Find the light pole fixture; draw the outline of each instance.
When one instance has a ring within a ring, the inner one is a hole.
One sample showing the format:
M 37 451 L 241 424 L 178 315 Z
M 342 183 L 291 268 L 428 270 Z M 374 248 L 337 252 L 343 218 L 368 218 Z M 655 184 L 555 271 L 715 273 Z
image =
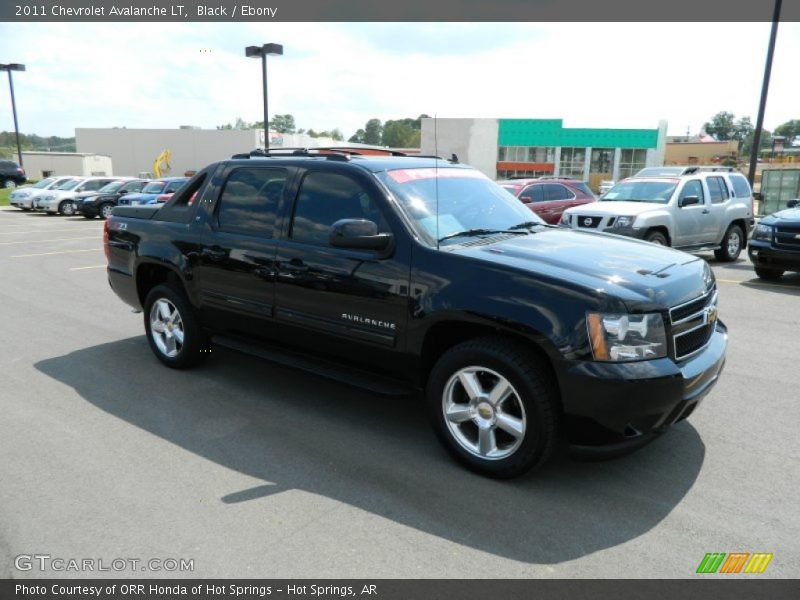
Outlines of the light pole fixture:
M 16 63 L 9 64 L 0 64 L 0 71 L 7 71 L 9 83 L 15 132 L 19 163 L 20 167 L 23 167 L 23 161 L 21 151 L 18 123 L 15 101 L 14 89 L 13 84 L 12 71 L 25 71 L 26 69 L 25 65 Z
M 275 43 L 268 43 L 261 46 L 249 46 L 245 48 L 245 56 L 253 58 L 261 58 L 262 62 L 263 80 L 263 101 L 264 123 L 265 150 L 269 149 L 268 112 L 267 70 L 267 61 L 266 59 L 268 55 L 283 55 L 283 46 Z

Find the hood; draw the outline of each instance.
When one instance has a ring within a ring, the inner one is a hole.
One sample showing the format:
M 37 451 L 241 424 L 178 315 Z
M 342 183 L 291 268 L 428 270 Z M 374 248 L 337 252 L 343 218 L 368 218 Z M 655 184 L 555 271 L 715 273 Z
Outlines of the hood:
M 566 211 L 568 214 L 587 215 L 595 215 L 634 216 L 646 212 L 657 210 L 663 210 L 666 206 L 665 204 L 646 202 L 608 201 L 598 201 L 596 202 L 587 204 L 571 208 Z
M 606 296 L 621 300 L 632 310 L 665 309 L 698 297 L 707 291 L 714 284 L 714 276 L 706 262 L 692 255 L 660 246 L 616 235 L 551 228 L 528 235 L 475 246 L 458 246 L 452 250 L 456 253 L 526 271 L 534 278 L 555 278 L 589 290 L 599 297 Z
M 768 225 L 784 224 L 784 222 L 791 222 L 800 225 L 800 209 L 796 208 L 791 208 L 780 211 L 767 216 L 760 220 L 761 223 Z
M 76 194 L 76 198 L 80 199 L 89 197 L 93 196 L 97 196 L 101 195 L 99 191 L 84 191 L 86 192 L 81 192 Z
M 135 200 L 150 199 L 156 197 L 160 193 L 145 193 L 138 192 L 134 193 L 129 193 L 122 196 L 122 198 L 131 200 Z

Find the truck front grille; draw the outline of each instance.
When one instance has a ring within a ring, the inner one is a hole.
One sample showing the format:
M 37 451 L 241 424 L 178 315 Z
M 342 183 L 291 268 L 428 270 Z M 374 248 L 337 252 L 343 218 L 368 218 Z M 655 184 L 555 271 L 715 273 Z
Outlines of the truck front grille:
M 775 244 L 778 246 L 782 246 L 796 249 L 800 249 L 800 227 L 777 226 L 775 232 Z
M 670 309 L 670 319 L 672 327 L 673 351 L 675 360 L 682 360 L 699 351 L 707 345 L 716 329 L 717 319 L 717 291 L 715 286 L 701 297 Z

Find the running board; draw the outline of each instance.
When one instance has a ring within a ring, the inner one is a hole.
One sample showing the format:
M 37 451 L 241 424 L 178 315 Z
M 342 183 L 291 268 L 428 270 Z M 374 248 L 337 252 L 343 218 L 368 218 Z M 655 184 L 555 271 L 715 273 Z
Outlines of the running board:
M 410 385 L 387 377 L 383 377 L 360 369 L 339 364 L 315 357 L 261 343 L 257 344 L 237 337 L 218 335 L 212 335 L 212 343 L 236 351 L 262 358 L 281 365 L 302 370 L 324 378 L 367 390 L 385 396 L 409 396 L 415 393 L 415 389 Z

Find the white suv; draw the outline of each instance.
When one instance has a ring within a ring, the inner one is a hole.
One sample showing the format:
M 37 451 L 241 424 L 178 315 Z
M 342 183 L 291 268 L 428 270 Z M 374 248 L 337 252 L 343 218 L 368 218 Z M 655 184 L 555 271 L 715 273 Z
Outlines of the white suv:
M 82 192 L 96 191 L 107 184 L 118 179 L 114 177 L 102 177 L 76 177 L 64 182 L 36 199 L 34 208 L 50 213 L 59 213 L 68 216 L 76 214 L 75 205 L 75 198 Z
M 738 172 L 696 172 L 691 174 L 669 177 L 632 177 L 619 182 L 596 202 L 569 209 L 563 213 L 560 225 L 577 229 L 599 231 L 628 236 L 689 251 L 714 250 L 717 259 L 723 261 L 735 261 L 744 247 L 754 224 L 752 191 L 746 178 Z

